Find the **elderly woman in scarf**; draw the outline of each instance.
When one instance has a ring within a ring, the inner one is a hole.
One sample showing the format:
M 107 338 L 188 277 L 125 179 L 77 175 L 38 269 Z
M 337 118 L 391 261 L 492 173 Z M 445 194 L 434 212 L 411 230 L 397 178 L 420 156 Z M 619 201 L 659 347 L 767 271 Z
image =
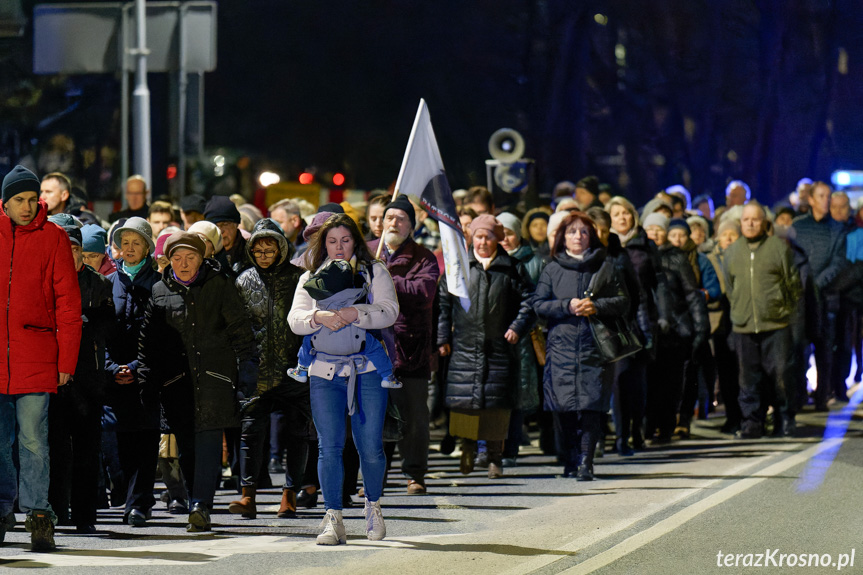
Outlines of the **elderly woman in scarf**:
M 499 246 L 505 237 L 503 226 L 494 216 L 483 214 L 474 219 L 470 225 L 472 239 L 468 285 L 470 306 L 467 310 L 458 297 L 449 293 L 446 277 L 441 280 L 439 290 L 441 311 L 438 326 L 438 343 L 441 356 L 452 355 L 447 376 L 446 405 L 451 409 L 450 434 L 463 438 L 461 472 L 467 474 L 473 470 L 476 440 L 482 439 L 487 441 L 490 479 L 502 476 L 502 450 L 509 426 L 510 412 L 514 405 L 518 360 L 515 346 L 521 338 L 527 335 L 535 319 L 528 302 L 533 286 L 523 267 Z

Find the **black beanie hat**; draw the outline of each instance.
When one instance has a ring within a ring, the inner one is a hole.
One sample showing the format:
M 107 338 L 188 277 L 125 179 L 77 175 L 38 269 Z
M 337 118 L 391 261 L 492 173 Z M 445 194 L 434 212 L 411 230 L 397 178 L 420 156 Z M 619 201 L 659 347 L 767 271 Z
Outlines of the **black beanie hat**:
M 599 179 L 595 176 L 587 176 L 579 180 L 576 184 L 576 188 L 580 188 L 588 190 L 593 196 L 598 196 L 600 191 L 599 186 Z
M 206 201 L 204 197 L 198 194 L 192 194 L 182 198 L 180 201 L 180 207 L 183 212 L 196 212 L 204 214 L 206 209 Z
M 322 205 L 318 208 L 317 213 L 327 212 L 334 213 L 344 214 L 344 208 L 340 205 L 336 203 L 327 203 Z
M 227 196 L 213 196 L 206 205 L 204 214 L 206 220 L 215 224 L 220 222 L 229 221 L 239 224 L 241 221 L 241 216 L 235 204 Z
M 387 211 L 394 208 L 404 211 L 407 215 L 411 223 L 411 228 L 413 231 L 416 227 L 416 213 L 413 205 L 405 195 L 398 195 L 394 201 L 387 205 L 384 211 L 384 217 Z
M 5 203 L 14 196 L 21 193 L 30 191 L 35 192 L 38 196 L 41 190 L 41 183 L 34 173 L 21 165 L 17 165 L 3 178 L 2 189 L 2 201 Z

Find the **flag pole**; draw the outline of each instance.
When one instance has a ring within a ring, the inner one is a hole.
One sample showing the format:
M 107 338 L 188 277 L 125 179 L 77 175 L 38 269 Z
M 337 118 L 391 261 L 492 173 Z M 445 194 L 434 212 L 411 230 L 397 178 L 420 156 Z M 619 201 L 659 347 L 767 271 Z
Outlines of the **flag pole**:
M 406 166 L 416 134 L 417 127 L 421 116 L 422 111 L 425 106 L 425 101 L 421 98 L 406 148 L 402 163 L 397 177 L 391 202 L 395 200 L 399 194 L 401 184 Z M 380 256 L 384 242 L 385 233 L 382 233 L 375 255 L 375 259 L 380 259 Z

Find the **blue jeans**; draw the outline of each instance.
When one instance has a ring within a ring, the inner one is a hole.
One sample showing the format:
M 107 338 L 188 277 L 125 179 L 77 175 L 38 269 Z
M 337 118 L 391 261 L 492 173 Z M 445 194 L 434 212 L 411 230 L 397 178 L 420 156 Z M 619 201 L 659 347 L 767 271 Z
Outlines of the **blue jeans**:
M 12 512 L 16 495 L 18 496 L 20 509 L 29 513 L 34 510 L 47 512 L 56 520 L 48 500 L 49 486 L 49 458 L 48 433 L 49 393 L 30 393 L 32 394 L 0 395 L 0 517 Z M 16 437 L 16 423 L 18 428 L 17 432 L 20 474 L 16 470 L 13 459 L 13 447 Z
M 342 455 L 346 434 L 347 396 L 347 378 L 338 377 L 328 380 L 313 375 L 310 380 L 311 405 L 314 422 L 317 430 L 319 447 L 318 471 L 326 509 L 341 510 L 344 469 Z M 357 376 L 356 412 L 351 418 L 352 434 L 360 459 L 365 497 L 372 502 L 378 501 L 382 493 L 386 462 L 383 446 L 383 426 L 388 396 L 387 388 L 381 388 L 381 378 L 375 371 Z

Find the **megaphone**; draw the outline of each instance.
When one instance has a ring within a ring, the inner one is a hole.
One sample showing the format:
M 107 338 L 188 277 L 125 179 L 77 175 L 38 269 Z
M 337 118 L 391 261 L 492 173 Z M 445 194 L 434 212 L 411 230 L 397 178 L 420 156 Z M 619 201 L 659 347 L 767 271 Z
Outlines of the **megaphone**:
M 523 138 L 519 132 L 513 129 L 507 128 L 502 128 L 493 133 L 488 142 L 488 147 L 491 157 L 503 163 L 509 163 L 514 162 L 522 158 L 525 150 L 525 143 Z

